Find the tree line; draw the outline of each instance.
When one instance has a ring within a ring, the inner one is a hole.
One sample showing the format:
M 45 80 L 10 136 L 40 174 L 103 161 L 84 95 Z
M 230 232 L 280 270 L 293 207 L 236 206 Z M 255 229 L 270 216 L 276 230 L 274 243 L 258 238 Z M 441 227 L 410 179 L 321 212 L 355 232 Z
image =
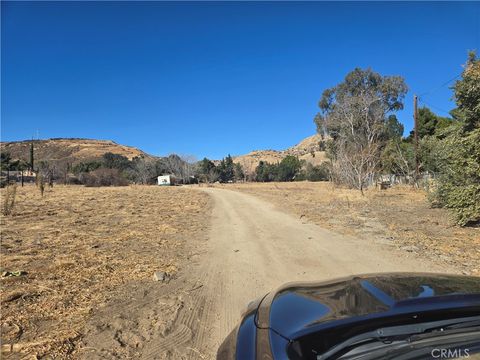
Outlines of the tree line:
M 229 155 L 216 164 L 212 160 L 205 158 L 198 163 L 196 173 L 200 182 L 210 182 L 208 183 L 218 182 L 223 183 L 245 181 L 266 182 L 277 181 L 281 182 L 292 181 L 327 181 L 329 178 L 329 164 L 326 163 L 316 166 L 299 159 L 295 156 L 291 155 L 287 156 L 277 163 L 271 163 L 264 161 L 260 161 L 252 174 L 246 174 L 241 164 L 234 162 L 232 157 Z
M 7 173 L 14 171 L 22 172 L 28 170 L 32 171 L 49 183 L 58 182 L 66 184 L 82 184 L 88 186 L 122 186 L 130 183 L 145 184 L 155 184 L 158 175 L 173 174 L 183 183 L 192 183 L 195 173 L 195 162 L 192 157 L 173 154 L 162 158 L 139 156 L 129 159 L 122 155 L 109 152 L 104 154 L 101 158 L 77 162 L 68 158 L 60 160 L 35 160 L 33 143 L 30 152 L 30 161 L 18 160 L 13 160 L 8 152 L 1 151 L 1 171 Z M 6 183 L 5 178 L 2 185 Z
M 101 159 L 77 163 L 71 168 L 71 172 L 75 175 L 75 179 L 80 183 L 89 186 L 94 186 L 125 185 L 129 183 L 144 184 L 155 184 L 158 176 L 166 174 L 173 174 L 178 178 L 181 183 L 187 184 L 194 181 L 195 169 L 195 165 L 191 157 L 182 157 L 176 154 L 172 154 L 166 157 L 160 158 L 137 156 L 130 160 L 125 156 L 108 152 L 104 154 Z

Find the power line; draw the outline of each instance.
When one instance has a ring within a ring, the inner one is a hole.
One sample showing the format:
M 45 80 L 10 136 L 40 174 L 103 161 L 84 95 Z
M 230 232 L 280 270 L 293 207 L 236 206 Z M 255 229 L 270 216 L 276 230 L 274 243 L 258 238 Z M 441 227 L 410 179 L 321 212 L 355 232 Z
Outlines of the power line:
M 425 105 L 429 106 L 429 107 L 441 112 L 442 112 L 450 116 L 450 112 L 436 106 L 430 104 L 420 98 L 418 100 Z
M 458 74 L 454 77 L 443 83 L 439 86 L 435 88 L 432 90 L 427 91 L 418 95 L 419 97 L 427 95 L 435 92 L 444 87 L 453 81 L 457 79 L 461 76 L 462 76 L 462 73 Z

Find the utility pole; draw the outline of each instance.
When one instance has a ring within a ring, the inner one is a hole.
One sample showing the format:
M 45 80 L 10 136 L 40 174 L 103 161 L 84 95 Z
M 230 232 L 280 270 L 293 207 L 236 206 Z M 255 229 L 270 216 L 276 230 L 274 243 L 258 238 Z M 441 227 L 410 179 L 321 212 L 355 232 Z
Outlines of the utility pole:
M 32 141 L 30 144 L 30 164 L 29 164 L 31 172 L 33 173 L 34 169 L 34 151 L 33 138 Z
M 414 142 L 415 162 L 415 182 L 417 182 L 419 177 L 419 165 L 418 146 L 418 119 L 417 106 L 417 102 L 418 100 L 417 95 L 414 95 Z

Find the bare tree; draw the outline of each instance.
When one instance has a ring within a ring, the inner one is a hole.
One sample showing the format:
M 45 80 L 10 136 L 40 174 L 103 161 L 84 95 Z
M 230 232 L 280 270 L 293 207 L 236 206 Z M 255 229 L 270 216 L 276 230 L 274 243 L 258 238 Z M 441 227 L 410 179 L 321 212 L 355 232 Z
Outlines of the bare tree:
M 68 182 L 68 175 L 71 170 L 73 159 L 71 158 L 63 158 L 65 159 L 58 160 L 56 163 L 56 175 L 58 180 L 64 182 L 62 183 L 66 185 Z
M 148 184 L 151 180 L 156 174 L 155 162 L 151 159 L 147 159 L 143 156 L 138 158 L 133 159 L 135 175 L 136 181 L 141 184 Z
M 176 176 L 180 178 L 183 178 L 183 161 L 179 155 L 175 154 L 170 154 L 169 156 L 163 159 L 164 161 L 165 167 L 167 171 Z
M 195 172 L 195 165 L 197 162 L 197 158 L 193 155 L 181 155 L 181 158 L 183 162 L 183 167 L 182 171 L 183 181 L 185 183 L 189 183 L 191 182 L 191 178 L 194 176 Z
M 414 178 L 415 170 L 415 165 L 408 157 L 407 150 L 401 147 L 401 145 L 399 142 L 395 142 L 396 159 L 395 164 L 397 168 L 397 172 L 406 178 L 410 177 Z
M 196 159 L 193 155 L 182 155 L 180 156 L 176 154 L 172 154 L 165 158 L 164 159 L 164 163 L 167 170 L 179 178 L 182 179 L 183 183 L 187 183 L 190 181 L 190 177 L 194 175 L 195 171 L 195 167 Z
M 56 166 L 53 161 L 47 160 L 45 160 L 38 162 L 38 164 L 37 179 L 41 180 L 44 187 L 45 181 L 48 183 L 49 187 L 53 187 L 53 183 L 56 175 Z M 43 195 L 43 189 L 42 191 L 42 197 Z

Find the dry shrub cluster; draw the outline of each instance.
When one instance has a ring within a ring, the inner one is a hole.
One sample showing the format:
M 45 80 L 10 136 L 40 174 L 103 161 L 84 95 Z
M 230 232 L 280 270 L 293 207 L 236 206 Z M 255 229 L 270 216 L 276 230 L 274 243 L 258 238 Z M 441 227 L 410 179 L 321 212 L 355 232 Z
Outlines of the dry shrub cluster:
M 456 226 L 447 209 L 433 208 L 428 204 L 425 191 L 406 186 L 396 186 L 386 190 L 368 189 L 363 197 L 359 191 L 334 186 L 330 183 L 297 182 L 292 183 L 270 183 L 266 184 L 254 183 L 224 185 L 227 187 L 258 196 L 274 203 L 281 209 L 305 218 L 326 228 L 345 234 L 367 239 L 371 239 L 412 251 L 422 258 L 428 258 L 454 267 L 460 272 L 476 275 L 480 275 L 480 228 L 463 228 Z
M 133 186 L 118 188 L 92 188 L 59 185 L 51 189 L 46 189 L 42 198 L 34 186 L 26 186 L 17 190 L 17 205 L 14 217 L 0 217 L 2 232 L 2 270 L 18 276 L 1 276 L 1 337 L 3 358 L 34 357 L 64 358 L 75 357 L 76 346 L 82 335 L 82 330 L 87 320 L 109 301 L 115 292 L 133 281 L 151 281 L 154 270 L 175 273 L 186 240 L 193 241 L 205 230 L 208 217 L 209 199 L 207 195 L 190 189 L 177 187 Z
M 123 176 L 121 172 L 117 169 L 99 168 L 99 169 L 86 173 L 82 174 L 80 181 L 88 187 L 114 186 L 127 186 L 129 183 L 127 179 Z

